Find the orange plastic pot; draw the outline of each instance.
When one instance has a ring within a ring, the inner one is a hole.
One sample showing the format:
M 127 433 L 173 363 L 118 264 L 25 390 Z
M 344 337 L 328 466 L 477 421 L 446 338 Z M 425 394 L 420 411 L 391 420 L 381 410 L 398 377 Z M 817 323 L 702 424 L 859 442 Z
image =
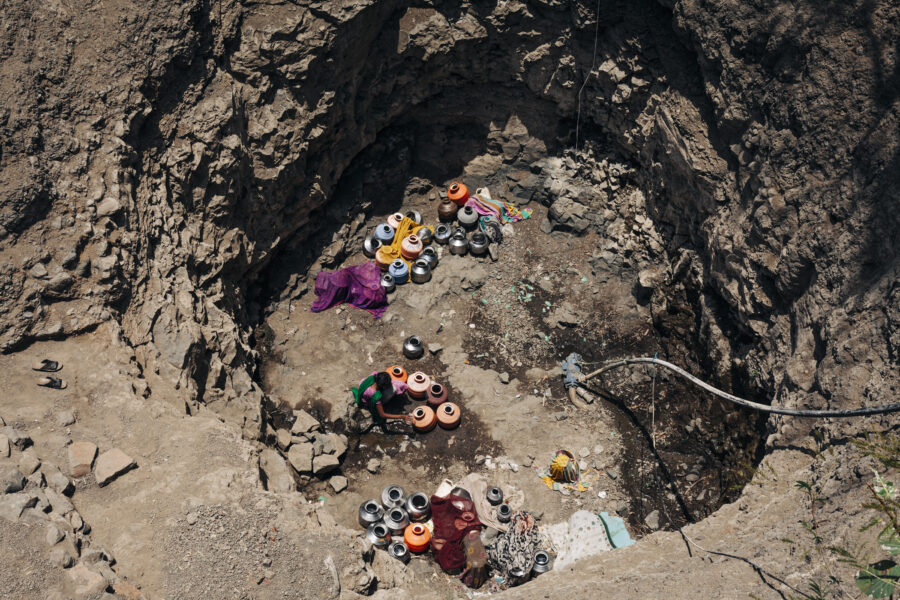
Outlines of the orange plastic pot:
M 426 398 L 428 389 L 431 384 L 431 379 L 421 371 L 412 373 L 407 379 L 408 389 L 408 393 L 410 397 L 417 399 L 422 399 Z
M 407 374 L 406 370 L 402 367 L 398 365 L 393 365 L 387 370 L 392 380 L 396 380 L 401 381 L 405 383 L 407 380 Z
M 395 213 L 387 217 L 387 223 L 395 230 L 397 230 L 400 224 L 404 217 L 403 213 Z
M 382 247 L 377 250 L 375 256 L 375 261 L 381 270 L 387 272 L 388 268 L 393 261 L 395 257 L 389 254 L 390 247 Z
M 437 412 L 437 419 L 440 426 L 445 429 L 451 429 L 456 427 L 460 424 L 461 414 L 459 407 L 453 403 L 449 402 L 445 402 L 439 406 Z
M 413 234 L 406 237 L 401 243 L 401 255 L 408 260 L 415 260 L 421 254 L 423 247 L 422 242 L 418 236 Z
M 404 541 L 410 552 L 419 553 L 425 552 L 428 548 L 431 540 L 431 534 L 427 527 L 421 523 L 413 523 L 406 527 L 404 534 Z
M 420 432 L 427 432 L 433 430 L 437 422 L 436 416 L 433 410 L 426 406 L 419 406 L 412 412 L 413 422 L 413 427 Z
M 432 408 L 436 408 L 447 400 L 448 394 L 446 387 L 433 381 L 432 382 L 428 389 L 427 396 L 427 402 Z
M 469 192 L 466 186 L 459 182 L 453 182 L 448 189 L 448 198 L 458 206 L 462 206 L 469 199 Z

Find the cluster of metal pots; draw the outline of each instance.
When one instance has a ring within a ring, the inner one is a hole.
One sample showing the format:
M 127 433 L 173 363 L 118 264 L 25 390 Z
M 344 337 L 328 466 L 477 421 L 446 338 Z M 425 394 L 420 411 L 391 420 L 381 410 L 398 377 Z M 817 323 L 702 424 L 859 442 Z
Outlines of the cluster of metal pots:
M 434 237 L 435 242 L 442 245 L 447 245 L 451 254 L 462 256 L 469 253 L 475 256 L 481 256 L 487 253 L 490 241 L 486 235 L 482 232 L 476 231 L 469 234 L 467 230 L 464 226 L 460 226 L 453 228 L 446 224 L 440 224 L 435 228 Z
M 431 518 L 431 506 L 428 496 L 420 492 L 407 496 L 405 490 L 397 485 L 389 485 L 383 489 L 380 500 L 374 498 L 361 503 L 358 513 L 358 522 L 366 531 L 365 535 L 375 548 L 386 549 L 391 556 L 403 562 L 408 562 L 411 553 L 421 553 L 428 549 L 430 542 L 430 531 L 423 524 Z
M 455 182 L 447 189 L 447 194 L 438 207 L 438 216 L 441 224 L 436 227 L 434 234 L 434 240 L 439 244 L 448 245 L 451 254 L 462 255 L 469 253 L 475 256 L 482 256 L 489 251 L 490 240 L 482 231 L 478 231 L 480 224 L 484 225 L 488 220 L 493 220 L 491 216 L 482 216 L 474 207 L 466 204 L 470 197 L 468 189 L 465 185 L 459 182 Z M 476 193 L 490 196 L 487 190 L 479 189 Z M 455 220 L 456 226 L 452 226 Z
M 366 539 L 376 548 L 385 549 L 390 556 L 405 563 L 409 561 L 412 554 L 420 554 L 430 549 L 431 533 L 426 523 L 431 517 L 431 504 L 428 496 L 420 491 L 408 496 L 401 486 L 392 484 L 383 488 L 380 499 L 374 498 L 367 500 L 360 505 L 358 513 L 358 522 L 365 530 Z M 553 556 L 545 550 L 538 549 L 533 556 L 530 568 L 520 568 L 510 575 L 524 582 L 529 576 L 536 577 L 553 569 Z M 499 487 L 488 487 L 486 496 L 489 502 L 497 507 L 495 515 L 501 523 L 510 522 L 512 511 L 510 505 L 502 503 L 503 494 Z M 451 489 L 450 493 L 471 500 L 469 492 L 459 487 Z
M 394 213 L 387 218 L 387 222 L 379 225 L 363 241 L 363 252 L 366 257 L 375 259 L 384 272 L 381 278 L 381 285 L 388 294 L 394 292 L 397 286 L 410 282 L 421 284 L 430 281 L 433 271 L 439 263 L 439 252 L 433 243 L 437 241 L 432 230 L 422 225 L 423 221 L 422 214 L 413 210 L 405 213 Z M 416 224 L 411 233 L 402 240 L 400 248 L 400 257 L 389 262 L 383 257 L 390 257 L 391 253 L 383 254 L 378 251 L 393 244 L 398 229 L 404 218 L 408 218 Z

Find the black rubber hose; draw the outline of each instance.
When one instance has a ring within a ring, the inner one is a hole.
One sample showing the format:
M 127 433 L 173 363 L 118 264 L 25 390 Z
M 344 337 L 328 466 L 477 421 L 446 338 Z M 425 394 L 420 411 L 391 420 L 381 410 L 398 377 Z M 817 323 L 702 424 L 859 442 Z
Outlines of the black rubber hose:
M 718 389 L 700 380 L 674 364 L 657 358 L 647 357 L 639 357 L 637 358 L 629 358 L 611 362 L 593 372 L 581 377 L 580 381 L 586 381 L 610 370 L 633 364 L 652 364 L 661 366 L 673 371 L 698 386 L 724 399 L 739 405 L 756 410 L 776 414 L 801 417 L 819 418 L 834 417 L 859 417 L 896 412 L 900 411 L 900 403 L 869 407 L 841 410 L 811 410 L 780 408 L 762 404 L 743 399 Z

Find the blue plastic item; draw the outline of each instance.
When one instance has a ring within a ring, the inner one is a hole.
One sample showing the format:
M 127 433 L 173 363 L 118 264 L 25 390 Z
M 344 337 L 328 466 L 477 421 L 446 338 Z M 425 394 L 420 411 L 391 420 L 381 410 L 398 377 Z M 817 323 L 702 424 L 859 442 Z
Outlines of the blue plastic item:
M 388 268 L 388 271 L 394 278 L 396 284 L 405 284 L 409 279 L 409 268 L 405 262 L 399 259 L 392 261 Z
M 377 226 L 375 230 L 374 237 L 380 241 L 384 244 L 388 244 L 392 242 L 394 238 L 395 232 L 394 228 L 387 224 L 382 224 Z
M 606 512 L 600 512 L 598 516 L 600 517 L 604 524 L 610 544 L 615 548 L 620 548 L 632 545 L 636 542 L 631 538 L 623 521 L 620 517 L 610 515 Z

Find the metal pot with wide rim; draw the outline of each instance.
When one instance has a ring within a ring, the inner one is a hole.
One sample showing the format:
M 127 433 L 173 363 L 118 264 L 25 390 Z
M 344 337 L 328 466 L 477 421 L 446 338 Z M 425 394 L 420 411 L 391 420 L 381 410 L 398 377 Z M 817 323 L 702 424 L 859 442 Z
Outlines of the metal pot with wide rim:
M 363 252 L 366 257 L 370 258 L 374 258 L 377 251 L 383 246 L 382 241 L 374 237 L 366 237 L 363 242 Z
M 486 235 L 480 232 L 473 233 L 469 241 L 469 251 L 472 255 L 479 256 L 485 254 L 488 250 L 489 241 Z
M 413 283 L 422 284 L 427 282 L 432 278 L 431 270 L 428 261 L 420 259 L 415 261 L 410 270 L 410 277 Z
M 382 505 L 387 509 L 399 506 L 403 506 L 405 504 L 406 496 L 404 489 L 397 485 L 388 485 L 383 490 L 381 496 Z
M 395 291 L 396 287 L 396 283 L 394 277 L 389 273 L 382 274 L 380 282 L 386 293 L 390 294 Z
M 391 536 L 387 526 L 382 522 L 372 523 L 367 529 L 366 534 L 366 539 L 370 541 L 375 548 L 384 548 L 391 542 Z
M 474 229 L 478 221 L 479 216 L 478 212 L 470 206 L 464 206 L 457 212 L 457 220 L 461 226 L 467 230 L 471 230 Z
M 375 499 L 371 499 L 362 503 L 359 508 L 358 517 L 358 521 L 362 527 L 367 528 L 371 525 L 382 520 L 384 515 L 384 510 L 381 504 Z
M 405 529 L 410 524 L 410 520 L 405 508 L 398 506 L 385 511 L 384 523 L 387 527 L 392 536 L 401 535 Z
M 433 246 L 425 247 L 419 257 L 419 260 L 423 260 L 427 262 L 432 270 L 436 267 L 439 261 L 437 250 Z
M 449 243 L 451 254 L 462 256 L 466 254 L 468 249 L 468 241 L 465 236 L 456 235 L 451 237 Z
M 546 550 L 540 550 L 535 553 L 533 566 L 532 568 L 532 572 L 537 575 L 548 572 L 553 569 L 553 558 Z
M 392 542 L 388 547 L 387 551 L 389 555 L 404 563 L 408 563 L 410 559 L 410 552 L 406 545 L 403 541 L 398 540 Z
M 427 246 L 432 243 L 433 239 L 433 232 L 429 227 L 423 226 L 415 230 L 415 234 L 419 237 L 423 245 Z
M 452 232 L 450 226 L 445 224 L 440 224 L 435 228 L 434 235 L 434 242 L 441 245 L 445 245 L 449 242 Z
M 427 495 L 418 491 L 408 497 L 406 503 L 406 510 L 410 520 L 416 522 L 421 521 L 425 521 L 430 517 L 431 513 L 430 501 Z
M 411 335 L 404 340 L 403 349 L 403 353 L 406 358 L 413 359 L 421 358 L 424 354 L 424 345 L 420 337 L 415 335 Z

